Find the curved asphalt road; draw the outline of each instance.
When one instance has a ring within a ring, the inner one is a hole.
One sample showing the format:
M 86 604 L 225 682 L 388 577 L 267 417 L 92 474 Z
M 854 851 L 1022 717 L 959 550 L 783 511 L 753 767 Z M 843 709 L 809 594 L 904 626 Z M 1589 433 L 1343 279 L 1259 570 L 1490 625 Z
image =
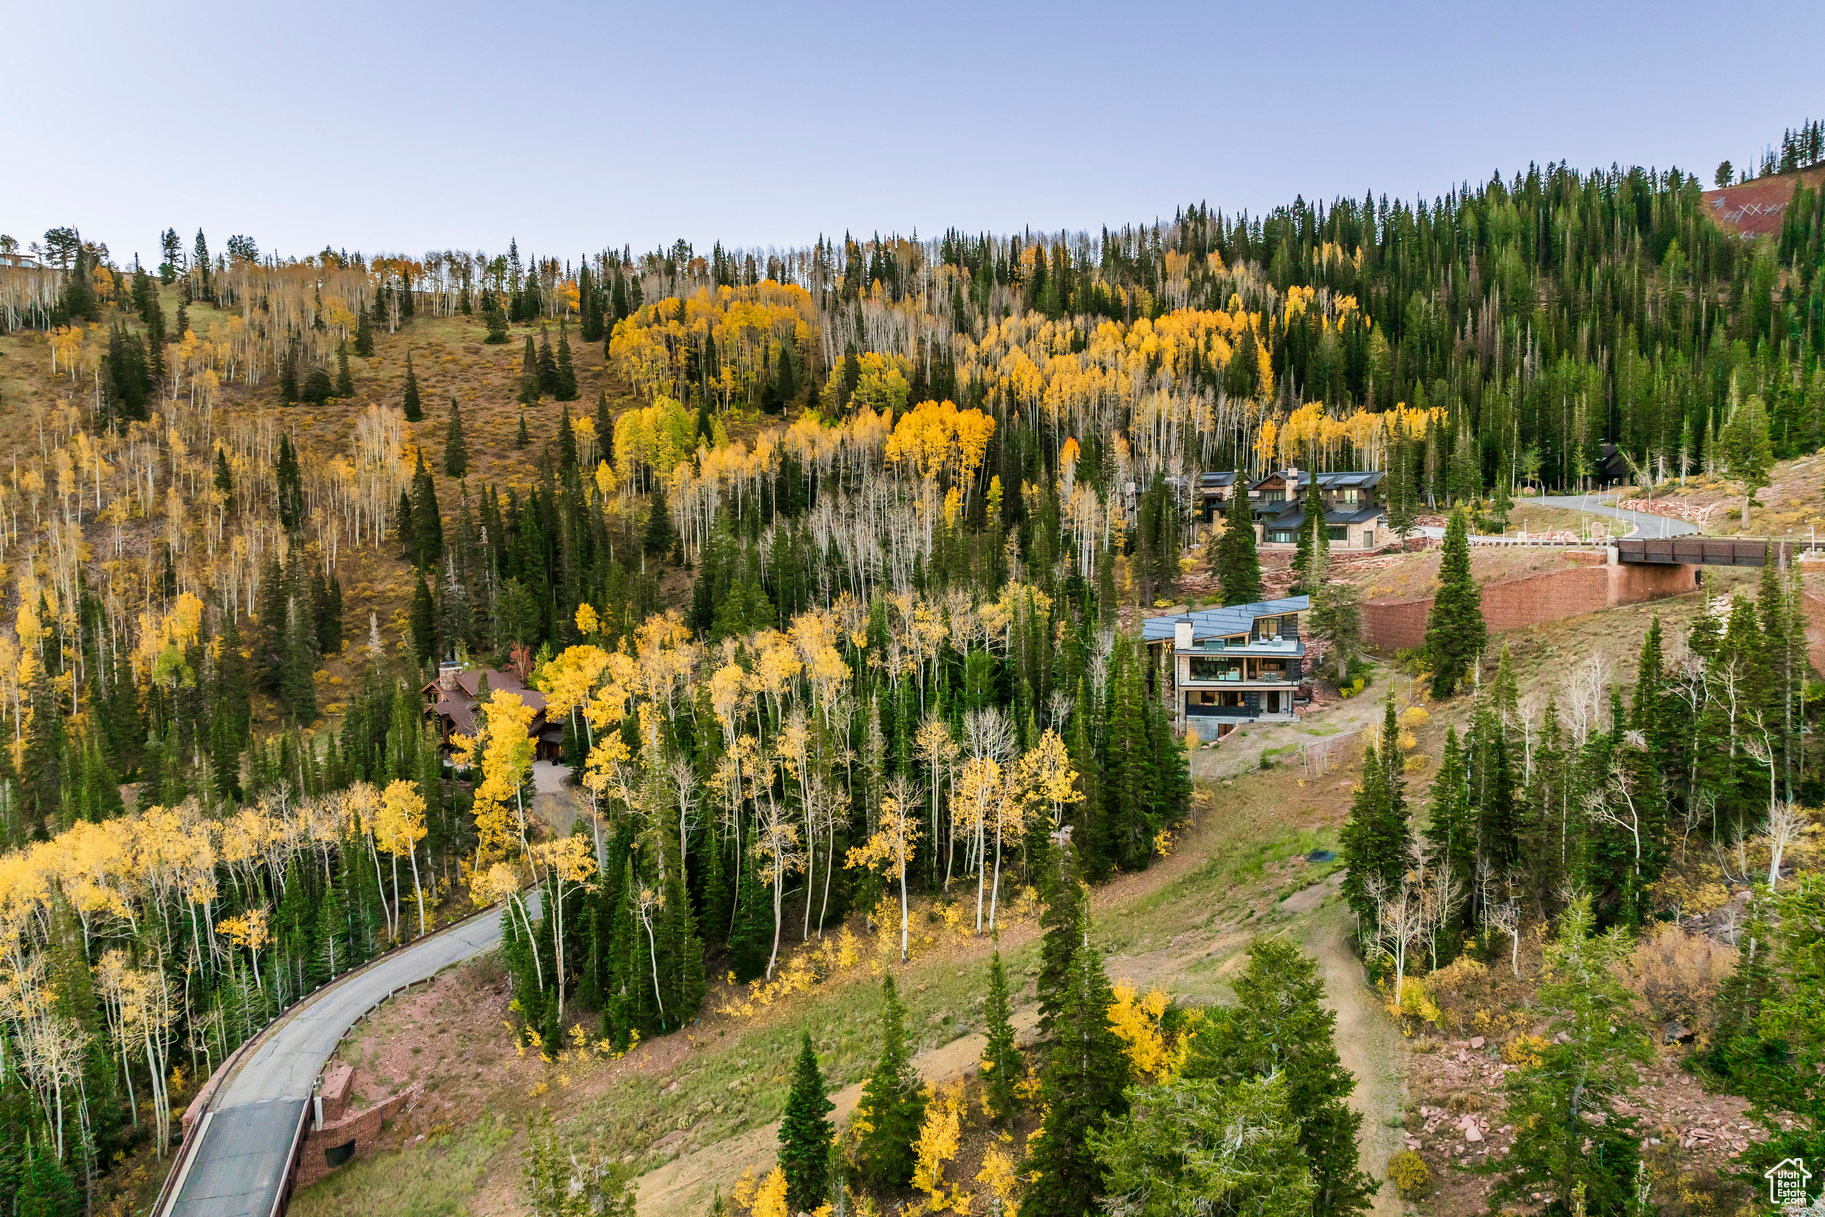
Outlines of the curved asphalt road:
M 1576 496 L 1540 496 L 1517 501 L 1522 504 L 1552 507 L 1612 518 L 1634 525 L 1631 537 L 1637 539 L 1661 539 L 1695 534 L 1699 531 L 1696 526 L 1684 520 L 1614 507 L 1605 501 L 1606 496 L 1580 495 Z M 1470 539 L 1477 544 L 1505 544 L 1523 546 L 1527 544 L 1518 534 L 1474 536 Z M 1434 539 L 1441 538 L 1446 530 L 1438 526 L 1427 526 L 1414 530 L 1420 535 Z
M 1527 499 L 1525 503 L 1572 510 L 1619 519 L 1636 525 L 1635 538 L 1656 539 L 1695 534 L 1699 531 L 1696 526 L 1684 520 L 1614 507 L 1605 502 L 1603 496 L 1589 495 L 1572 496 L 1546 496 Z
M 264 1039 L 219 1091 L 203 1120 L 195 1148 L 166 1209 L 154 1217 L 270 1217 L 282 1189 L 295 1134 L 309 1104 L 317 1076 L 343 1036 L 365 1012 L 397 990 L 497 946 L 502 936 L 501 912 L 495 910 L 428 937 L 320 991 L 281 1024 L 264 1033 Z

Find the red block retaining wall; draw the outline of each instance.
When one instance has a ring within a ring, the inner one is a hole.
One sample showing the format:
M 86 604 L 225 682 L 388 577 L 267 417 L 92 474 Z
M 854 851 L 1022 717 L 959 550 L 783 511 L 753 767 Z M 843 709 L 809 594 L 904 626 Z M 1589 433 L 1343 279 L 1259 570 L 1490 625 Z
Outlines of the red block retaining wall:
M 1806 633 L 1809 660 L 1814 671 L 1825 673 L 1825 594 L 1805 592 L 1801 598 L 1806 622 Z
M 1688 592 L 1697 589 L 1695 566 L 1604 565 L 1601 554 L 1569 554 L 1567 568 L 1482 586 L 1482 613 L 1490 632 L 1503 632 L 1579 615 L 1605 608 Z M 1384 650 L 1412 649 L 1422 645 L 1433 597 L 1367 602 L 1362 607 L 1363 637 L 1368 645 Z
M 300 1153 L 294 1183 L 296 1190 L 305 1187 L 337 1169 L 328 1165 L 325 1151 L 353 1142 L 357 1154 L 379 1134 L 386 1119 L 402 1106 L 418 1097 L 420 1089 L 416 1084 L 406 1090 L 382 1100 L 366 1110 L 337 1119 L 331 1119 L 329 1105 L 324 1106 L 326 1121 L 322 1127 L 308 1130 Z

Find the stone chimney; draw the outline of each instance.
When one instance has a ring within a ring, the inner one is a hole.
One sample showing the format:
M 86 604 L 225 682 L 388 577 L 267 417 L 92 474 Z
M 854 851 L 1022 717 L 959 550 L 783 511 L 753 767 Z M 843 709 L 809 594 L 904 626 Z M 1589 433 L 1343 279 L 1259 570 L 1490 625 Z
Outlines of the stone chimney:
M 458 689 L 457 677 L 462 669 L 462 664 L 456 661 L 447 660 L 440 663 L 437 676 L 437 684 L 440 690 L 447 692 L 452 692 Z
M 1189 616 L 1182 616 L 1175 621 L 1174 645 L 1176 650 L 1190 650 L 1193 645 L 1193 624 Z

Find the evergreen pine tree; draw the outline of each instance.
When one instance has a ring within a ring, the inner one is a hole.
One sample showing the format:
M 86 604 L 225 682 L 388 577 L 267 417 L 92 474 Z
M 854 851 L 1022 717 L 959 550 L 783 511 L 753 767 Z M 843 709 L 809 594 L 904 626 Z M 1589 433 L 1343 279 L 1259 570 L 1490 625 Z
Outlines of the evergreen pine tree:
M 1016 1087 L 1022 1071 L 1022 1063 L 1010 1019 L 1010 1000 L 1004 967 L 998 949 L 992 953 L 985 1005 L 986 1041 L 980 1066 L 985 1079 L 984 1105 L 997 1124 L 1006 1125 L 1018 1114 L 1019 1107 Z
M 314 623 L 306 602 L 294 595 L 287 605 L 285 646 L 277 696 L 287 718 L 294 723 L 308 723 L 316 719 L 316 702 L 314 678 L 316 633 Z
M 1447 873 L 1459 892 L 1467 896 L 1474 891 L 1476 855 L 1476 826 L 1471 813 L 1466 768 L 1455 725 L 1448 728 L 1440 765 L 1431 787 L 1430 816 L 1426 834 L 1426 856 L 1429 867 Z M 1463 898 L 1438 936 L 1443 949 L 1440 963 L 1447 962 L 1470 929 L 1471 900 Z
M 508 318 L 491 293 L 484 311 L 486 330 L 485 343 L 499 345 L 507 343 L 509 339 L 508 328 Z
M 1255 519 L 1245 479 L 1238 476 L 1226 524 L 1217 544 L 1216 572 L 1224 605 L 1238 605 L 1256 602 L 1262 598 L 1262 585 L 1255 533 Z
M 443 554 L 444 545 L 441 514 L 436 495 L 434 481 L 424 462 L 422 449 L 420 450 L 413 478 L 412 495 L 412 553 L 414 565 L 424 571 L 435 571 Z
M 411 632 L 414 653 L 421 665 L 430 663 L 437 658 L 436 614 L 429 588 L 421 571 L 416 577 L 410 614 Z
M 915 1162 L 914 1145 L 924 1118 L 926 1102 L 921 1083 L 911 1061 L 911 1048 L 905 1029 L 905 1009 L 898 998 L 891 974 L 883 978 L 883 1007 L 881 1017 L 882 1048 L 875 1067 L 866 1082 L 854 1116 L 864 1130 L 856 1149 L 862 1180 L 882 1193 L 896 1191 L 909 1184 Z
M 76 1217 L 84 1211 L 83 1196 L 69 1169 L 55 1154 L 47 1136 L 32 1140 L 29 1131 L 26 1135 L 24 1171 L 14 1201 L 17 1217 Z
M 1375 922 L 1374 887 L 1379 883 L 1392 890 L 1410 868 L 1411 842 L 1404 800 L 1404 781 L 1398 741 L 1399 730 L 1391 695 L 1386 701 L 1383 736 L 1379 749 L 1372 743 L 1365 747 L 1362 778 L 1356 789 L 1351 814 L 1340 834 L 1341 854 L 1347 868 L 1342 892 L 1357 916 L 1360 928 Z
M 48 667 L 41 661 L 34 664 L 28 690 L 28 701 L 31 708 L 30 728 L 26 738 L 21 774 L 33 831 L 52 835 L 62 826 L 53 822 L 59 811 L 65 775 L 66 744 L 64 720 L 59 695 L 51 682 Z
M 1039 1012 L 1038 1025 L 1041 1036 L 1049 1036 L 1062 1007 L 1072 959 L 1076 953 L 1078 922 L 1087 900 L 1087 893 L 1079 873 L 1075 841 L 1067 841 L 1055 854 L 1055 869 L 1040 922 L 1043 933 L 1037 989 Z
M 739 861 L 739 887 L 727 942 L 737 982 L 745 983 L 765 974 L 769 958 L 773 922 L 772 913 L 750 854 Z
M 296 353 L 293 344 L 288 343 L 281 355 L 279 367 L 279 391 L 281 404 L 291 404 L 299 399 L 299 384 Z
M 348 356 L 347 341 L 342 339 L 337 345 L 337 369 L 333 396 L 340 398 L 352 397 L 354 390 Z
M 232 510 L 234 487 L 233 477 L 224 449 L 218 445 L 215 462 L 213 488 L 222 495 L 225 505 Z
M 599 390 L 594 415 L 597 460 L 606 460 L 611 450 L 613 431 L 613 421 L 610 416 L 605 390 Z
M 1316 586 L 1311 570 L 1315 538 L 1324 531 L 1323 513 L 1324 509 L 1317 474 L 1314 470 L 1310 475 L 1302 505 L 1303 515 L 1291 568 L 1295 577 L 1290 589 L 1291 594 L 1309 594 Z
M 1313 1184 L 1311 1217 L 1338 1217 L 1367 1210 L 1376 1189 L 1375 1179 L 1357 1167 L 1357 1138 L 1362 1116 L 1347 1105 L 1356 1080 L 1342 1065 L 1334 1044 L 1335 1015 L 1324 1006 L 1324 986 L 1317 974 L 1315 961 L 1285 939 L 1263 937 L 1250 944 L 1247 969 L 1235 983 L 1236 1005 L 1210 1008 L 1208 1019 L 1190 1043 L 1182 1075 L 1188 1079 L 1210 1079 L 1229 1085 L 1253 1079 L 1280 1077 L 1287 1087 L 1287 1108 L 1298 1128 L 1298 1145 Z
M 402 399 L 402 408 L 405 419 L 409 422 L 417 422 L 422 420 L 423 414 L 419 388 L 413 363 L 412 354 L 408 350 L 406 362 L 406 376 Z
M 1470 570 L 1466 511 L 1453 511 L 1445 533 L 1438 576 L 1440 584 L 1428 617 L 1424 654 L 1431 671 L 1431 693 L 1434 698 L 1448 698 L 1467 677 L 1471 667 L 1486 645 L 1486 626 L 1481 610 L 1480 592 Z
M 316 405 L 324 405 L 334 394 L 334 385 L 327 371 L 319 366 L 313 366 L 307 374 L 299 394 L 300 400 Z
M 304 508 L 301 469 L 296 452 L 287 435 L 282 432 L 275 469 L 277 488 L 277 513 L 282 527 L 290 532 L 301 527 L 304 521 Z
M 515 439 L 515 449 L 524 450 L 529 446 L 530 440 L 527 427 L 525 414 L 522 409 L 519 419 Z
M 643 541 L 643 552 L 650 556 L 663 557 L 673 546 L 673 528 L 663 486 L 655 483 L 649 506 L 648 520 Z
M 1498 472 L 1490 504 L 1490 518 L 1495 527 L 1505 533 L 1514 504 L 1509 477 L 1505 469 Z
M 1415 526 L 1417 506 L 1412 442 L 1403 435 L 1393 440 L 1392 466 L 1389 474 L 1387 496 L 1389 530 L 1404 542 Z
M 830 1149 L 835 1132 L 827 1114 L 835 1108 L 829 1100 L 809 1033 L 805 1033 L 779 1132 L 779 1166 L 787 1182 L 787 1205 L 790 1212 L 809 1212 L 817 1209 L 828 1197 Z
M 579 395 L 577 378 L 575 373 L 567 331 L 567 322 L 561 322 L 560 335 L 556 358 L 554 397 L 561 402 L 576 401 Z
M 577 464 L 577 445 L 567 403 L 563 408 L 557 432 L 558 450 L 558 462 L 560 470 L 569 470 Z
M 373 336 L 368 311 L 364 309 L 358 314 L 354 346 L 354 353 L 362 358 L 371 357 L 374 352 Z
M 1619 1112 L 1617 1103 L 1638 1081 L 1637 1065 L 1652 1058 L 1652 1048 L 1631 1011 L 1632 999 L 1612 972 L 1631 953 L 1634 945 L 1622 929 L 1595 936 L 1589 898 L 1580 897 L 1563 912 L 1556 939 L 1545 948 L 1546 964 L 1536 1000 L 1548 1016 L 1551 1038 L 1544 1042 L 1538 1063 L 1510 1071 L 1506 1078 L 1507 1113 L 1518 1132 L 1490 1198 L 1495 1203 L 1530 1203 L 1534 1194 L 1549 1196 L 1542 1211 L 1555 1217 L 1619 1217 L 1640 1212 L 1635 1195 L 1641 1143 L 1636 1120 Z
M 443 459 L 446 476 L 461 479 L 467 474 L 467 452 L 459 406 L 456 399 L 452 396 Z
M 529 333 L 525 338 L 518 401 L 523 405 L 534 405 L 539 402 L 541 394 L 538 357 L 532 337 Z
M 1103 1188 L 1103 1168 L 1092 1143 L 1110 1116 L 1126 1113 L 1129 1061 L 1107 1015 L 1114 998 L 1099 951 L 1090 941 L 1088 907 L 1079 911 L 1076 948 L 1053 1032 L 1053 1043 L 1042 1078 L 1040 1096 L 1046 1110 L 1043 1126 L 1030 1138 L 1023 1172 L 1037 1174 L 1021 1207 L 1057 1217 L 1080 1217 L 1091 1212 Z
M 556 396 L 559 388 L 558 368 L 549 339 L 548 329 L 542 325 L 536 360 L 538 389 L 541 396 Z

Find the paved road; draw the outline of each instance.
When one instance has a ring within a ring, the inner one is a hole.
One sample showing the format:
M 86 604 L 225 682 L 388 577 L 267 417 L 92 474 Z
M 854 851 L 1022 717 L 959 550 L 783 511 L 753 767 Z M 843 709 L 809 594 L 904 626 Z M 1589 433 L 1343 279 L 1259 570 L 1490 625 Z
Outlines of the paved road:
M 449 966 L 488 951 L 501 941 L 501 914 L 487 914 L 424 939 L 319 992 L 306 1005 L 269 1032 L 216 1097 L 204 1119 L 194 1153 L 162 1217 L 269 1217 L 279 1196 L 295 1132 L 310 1100 L 316 1078 L 341 1038 L 367 1010 L 395 990 L 427 978 Z
M 1579 511 L 1626 521 L 1636 525 L 1636 538 L 1655 539 L 1695 534 L 1699 531 L 1696 526 L 1684 520 L 1618 508 L 1608 504 L 1602 496 L 1590 495 L 1572 496 L 1546 496 L 1529 499 L 1524 502 L 1538 505 Z
M 1614 507 L 1606 501 L 1605 496 L 1591 495 L 1572 496 L 1545 496 L 1526 499 L 1522 503 L 1577 511 L 1627 522 L 1634 526 L 1632 537 L 1639 539 L 1658 539 L 1695 534 L 1699 531 L 1696 526 L 1684 520 Z M 1480 544 L 1511 544 L 1520 546 L 1528 544 L 1517 532 L 1506 535 L 1472 536 L 1472 542 Z M 1424 526 L 1415 530 L 1418 534 L 1434 539 L 1442 538 L 1445 530 L 1438 526 Z

